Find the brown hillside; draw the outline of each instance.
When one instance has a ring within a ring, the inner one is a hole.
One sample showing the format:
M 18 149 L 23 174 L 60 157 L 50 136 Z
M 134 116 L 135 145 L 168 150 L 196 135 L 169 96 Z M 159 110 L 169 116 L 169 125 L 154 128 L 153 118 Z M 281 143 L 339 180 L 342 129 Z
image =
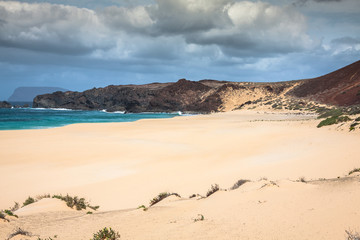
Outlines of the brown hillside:
M 333 105 L 344 106 L 348 106 L 358 104 L 360 104 L 360 60 L 345 67 L 333 72 L 317 78 L 304 80 L 302 84 L 292 90 L 289 94 L 296 97 L 304 98 L 316 101 L 321 103 Z

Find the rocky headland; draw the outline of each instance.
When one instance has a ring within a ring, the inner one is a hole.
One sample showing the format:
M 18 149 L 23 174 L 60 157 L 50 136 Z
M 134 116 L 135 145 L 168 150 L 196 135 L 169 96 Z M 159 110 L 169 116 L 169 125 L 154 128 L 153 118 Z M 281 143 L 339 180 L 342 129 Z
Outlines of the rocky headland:
M 102 88 L 95 88 L 82 92 L 69 91 L 65 92 L 58 91 L 54 93 L 41 95 L 34 98 L 33 107 L 50 108 L 64 108 L 82 110 L 100 110 L 134 112 L 171 112 L 175 111 L 204 113 L 236 110 L 248 104 L 259 103 L 275 103 L 285 99 L 302 103 L 312 101 L 323 104 L 342 106 L 348 106 L 360 104 L 360 60 L 339 70 L 317 78 L 293 81 L 265 83 L 234 82 L 210 80 L 192 81 L 181 79 L 174 83 L 155 83 L 143 85 L 112 85 Z

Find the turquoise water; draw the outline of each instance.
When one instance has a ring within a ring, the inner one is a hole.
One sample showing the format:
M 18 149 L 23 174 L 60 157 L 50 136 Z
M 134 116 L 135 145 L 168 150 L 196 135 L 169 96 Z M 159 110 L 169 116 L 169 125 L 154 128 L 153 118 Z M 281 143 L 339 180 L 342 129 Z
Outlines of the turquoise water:
M 45 109 L 23 108 L 14 108 L 12 109 L 0 109 L 0 130 L 38 129 L 50 128 L 63 126 L 76 123 L 94 123 L 117 122 L 131 122 L 142 119 L 171 118 L 175 116 L 179 116 L 179 113 L 146 113 L 136 114 L 110 113 L 103 111 L 84 111 L 61 109 Z

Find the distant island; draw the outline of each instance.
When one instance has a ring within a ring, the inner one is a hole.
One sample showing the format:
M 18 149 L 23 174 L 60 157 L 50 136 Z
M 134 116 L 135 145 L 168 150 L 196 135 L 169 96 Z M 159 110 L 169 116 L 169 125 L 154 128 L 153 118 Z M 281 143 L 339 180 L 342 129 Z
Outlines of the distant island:
M 8 102 L 32 102 L 34 98 L 38 95 L 46 94 L 50 94 L 59 91 L 64 91 L 62 92 L 69 91 L 69 90 L 63 88 L 55 87 L 19 87 L 14 90 L 13 94 L 9 97 Z

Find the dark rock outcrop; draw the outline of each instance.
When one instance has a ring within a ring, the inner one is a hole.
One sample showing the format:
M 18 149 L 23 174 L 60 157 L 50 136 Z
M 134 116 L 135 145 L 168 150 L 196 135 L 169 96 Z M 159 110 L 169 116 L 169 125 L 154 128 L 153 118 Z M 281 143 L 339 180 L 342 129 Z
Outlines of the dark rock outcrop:
M 5 101 L 0 101 L 0 108 L 11 108 L 12 106 L 9 102 Z
M 193 82 L 181 78 L 177 83 L 158 83 L 143 85 L 133 85 L 115 86 L 111 85 L 104 88 L 96 88 L 82 92 L 57 92 L 50 94 L 36 96 L 33 102 L 33 107 L 54 108 L 64 108 L 84 110 L 96 110 L 105 109 L 109 111 L 144 112 L 170 112 L 174 111 L 195 112 L 207 112 L 216 111 L 221 103 L 221 101 L 211 99 L 206 96 L 214 88 L 199 82 Z

